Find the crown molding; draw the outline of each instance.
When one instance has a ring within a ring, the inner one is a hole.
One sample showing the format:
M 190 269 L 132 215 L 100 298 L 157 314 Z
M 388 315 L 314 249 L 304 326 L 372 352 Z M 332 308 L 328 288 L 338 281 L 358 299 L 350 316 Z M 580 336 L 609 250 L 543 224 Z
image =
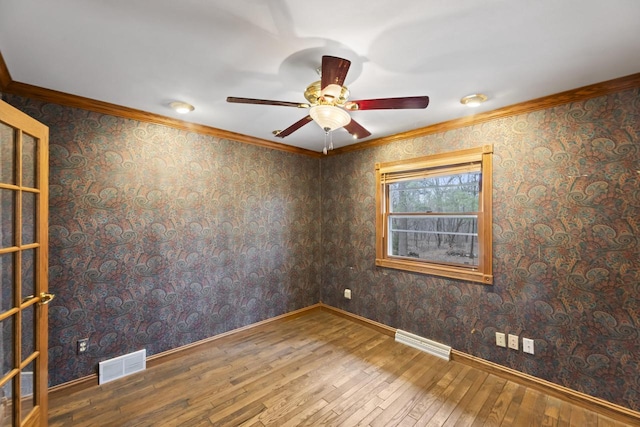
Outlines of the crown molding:
M 349 152 L 376 147 L 403 140 L 421 137 L 432 134 L 445 132 L 490 121 L 550 108 L 569 103 L 581 101 L 626 90 L 640 88 L 640 73 L 639 73 L 566 91 L 482 113 L 451 120 L 393 135 L 350 145 L 333 150 L 329 155 L 337 155 Z
M 13 81 L 0 51 L 0 89 L 4 92 L 58 104 L 145 122 L 153 123 L 221 138 L 292 153 L 305 155 L 316 158 L 324 157 L 321 153 L 271 141 L 176 119 L 118 105 Z M 329 157 L 346 153 L 380 146 L 400 141 L 449 131 L 494 120 L 546 109 L 573 102 L 577 102 L 626 90 L 640 88 L 640 73 L 630 75 L 566 91 L 486 112 L 447 121 L 401 133 L 375 139 L 338 148 L 329 152 Z
M 274 142 L 212 127 L 193 123 L 157 114 L 105 102 L 18 82 L 12 80 L 8 69 L 0 51 L 0 90 L 6 93 L 62 105 L 139 121 L 163 125 L 181 130 L 190 131 L 222 139 L 226 139 L 258 146 L 317 158 L 321 158 L 321 153 L 284 144 Z
M 178 129 L 230 140 L 272 149 L 319 158 L 321 154 L 317 152 L 274 142 L 212 127 L 180 120 L 157 114 L 92 99 L 17 82 L 13 80 L 4 90 L 4 92 L 16 95 L 62 105 L 144 122 L 158 124 Z

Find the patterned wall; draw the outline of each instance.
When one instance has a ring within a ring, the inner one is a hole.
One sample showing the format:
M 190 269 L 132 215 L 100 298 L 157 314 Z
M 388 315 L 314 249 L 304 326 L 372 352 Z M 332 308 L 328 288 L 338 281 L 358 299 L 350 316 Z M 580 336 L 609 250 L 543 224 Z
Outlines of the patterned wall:
M 319 160 L 146 123 L 9 96 L 6 100 L 50 127 L 50 290 L 58 296 L 50 305 L 50 386 L 93 374 L 99 361 L 143 348 L 154 354 L 319 302 L 320 267 Z M 75 355 L 75 340 L 89 337 L 89 353 Z
M 438 134 L 322 159 L 322 201 L 319 182 L 320 162 L 313 159 L 153 125 L 7 96 L 8 101 L 51 127 L 50 287 L 59 296 L 51 305 L 50 351 L 51 386 L 93 373 L 98 361 L 144 347 L 152 354 L 315 303 L 319 300 L 362 316 L 448 344 L 454 348 L 640 411 L 640 174 L 640 91 L 636 90 Z M 494 286 L 490 286 L 375 268 L 374 164 L 487 144 L 494 143 Z M 495 347 L 495 330 L 535 339 L 536 356 Z M 75 356 L 73 342 L 85 336 L 91 337 L 88 355 Z M 343 287 L 354 290 L 350 302 L 341 297 Z
M 323 302 L 357 314 L 447 344 L 459 350 L 640 411 L 640 90 L 635 90 L 460 129 L 324 159 L 323 164 L 323 249 L 325 270 L 321 290 Z M 494 145 L 493 233 L 495 285 L 488 286 L 375 267 L 375 188 L 374 163 L 384 162 L 479 146 L 489 143 Z M 535 357 L 495 346 L 496 330 L 535 339 Z M 353 300 L 342 299 L 342 288 L 353 289 Z

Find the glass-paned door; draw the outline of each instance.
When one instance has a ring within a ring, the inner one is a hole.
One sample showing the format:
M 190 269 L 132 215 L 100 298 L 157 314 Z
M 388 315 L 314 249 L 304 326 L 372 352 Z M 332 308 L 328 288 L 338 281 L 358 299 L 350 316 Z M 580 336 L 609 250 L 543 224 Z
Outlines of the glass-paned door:
M 0 100 L 0 276 L 1 280 L 0 299 L 0 426 L 47 426 L 47 304 L 53 296 L 47 292 L 48 236 L 48 128 Z

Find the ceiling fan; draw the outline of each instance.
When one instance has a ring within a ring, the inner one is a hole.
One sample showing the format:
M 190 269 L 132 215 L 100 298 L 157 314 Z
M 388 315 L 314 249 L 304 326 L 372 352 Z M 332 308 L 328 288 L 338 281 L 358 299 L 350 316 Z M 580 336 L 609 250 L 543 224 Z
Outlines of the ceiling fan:
M 235 97 L 227 97 L 227 102 L 236 103 L 283 106 L 309 109 L 309 115 L 283 130 L 275 132 L 276 137 L 283 138 L 291 134 L 313 120 L 325 131 L 325 135 L 334 130 L 343 127 L 356 139 L 368 137 L 372 134 L 348 115 L 350 111 L 385 109 L 422 109 L 427 107 L 429 103 L 429 96 L 423 96 L 373 99 L 349 101 L 349 90 L 343 85 L 351 63 L 349 60 L 331 56 L 322 56 L 321 79 L 309 85 L 303 94 L 309 103 L 303 103 Z M 322 153 L 327 154 L 327 143 L 325 137 L 325 146 Z M 329 145 L 329 149 L 333 149 L 332 141 Z

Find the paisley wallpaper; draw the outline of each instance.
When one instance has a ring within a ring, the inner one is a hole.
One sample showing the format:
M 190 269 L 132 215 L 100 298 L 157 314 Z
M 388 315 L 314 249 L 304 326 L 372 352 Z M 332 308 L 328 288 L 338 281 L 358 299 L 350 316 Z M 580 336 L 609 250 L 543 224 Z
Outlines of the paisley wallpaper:
M 50 286 L 59 297 L 51 304 L 50 346 L 51 386 L 93 373 L 98 361 L 142 348 L 153 354 L 321 301 L 350 312 L 451 345 L 456 349 L 640 411 L 640 99 L 640 89 L 612 95 L 319 160 L 149 124 L 10 96 L 6 100 L 51 127 Z M 494 285 L 489 286 L 375 267 L 374 164 L 487 144 L 494 144 Z M 535 356 L 494 346 L 496 330 L 535 339 Z M 80 338 L 90 337 L 89 353 L 76 357 L 73 343 Z M 344 300 L 342 289 L 352 288 L 353 300 Z
M 321 290 L 323 302 L 357 314 L 449 345 L 456 349 L 639 411 L 640 406 L 640 90 L 635 90 L 491 122 L 324 159 L 322 164 L 323 182 L 323 257 L 325 269 Z M 489 144 L 494 144 L 493 234 L 494 244 L 494 285 L 489 286 L 375 267 L 375 163 L 409 158 Z M 535 356 L 495 346 L 495 331 L 512 333 L 535 340 Z M 342 289 L 352 288 L 353 300 L 342 299 Z
M 191 343 L 214 335 L 317 303 L 320 283 L 320 215 L 319 160 L 312 158 L 173 129 L 6 95 L 7 101 L 50 127 L 50 290 L 58 296 L 50 305 L 50 386 L 95 373 L 97 362 L 143 348 L 150 355 Z M 88 336 L 89 352 L 76 356 L 75 341 Z

